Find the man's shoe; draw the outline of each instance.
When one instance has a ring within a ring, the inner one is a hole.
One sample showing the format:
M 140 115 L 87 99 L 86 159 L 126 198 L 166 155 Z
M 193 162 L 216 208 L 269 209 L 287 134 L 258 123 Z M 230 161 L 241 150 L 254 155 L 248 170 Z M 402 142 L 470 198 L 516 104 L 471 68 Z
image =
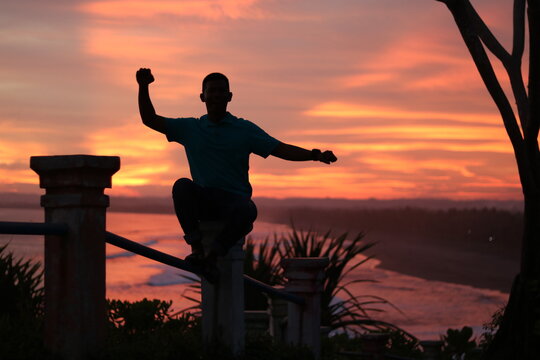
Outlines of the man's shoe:
M 214 284 L 213 285 L 217 283 L 219 279 L 219 270 L 216 265 L 215 262 L 206 262 L 206 260 L 202 266 L 201 276 L 202 275 L 210 284 Z
M 191 245 L 192 251 L 192 253 L 185 258 L 185 262 L 186 261 L 195 265 L 199 265 L 204 259 L 204 250 L 201 244 L 196 244 L 198 245 Z

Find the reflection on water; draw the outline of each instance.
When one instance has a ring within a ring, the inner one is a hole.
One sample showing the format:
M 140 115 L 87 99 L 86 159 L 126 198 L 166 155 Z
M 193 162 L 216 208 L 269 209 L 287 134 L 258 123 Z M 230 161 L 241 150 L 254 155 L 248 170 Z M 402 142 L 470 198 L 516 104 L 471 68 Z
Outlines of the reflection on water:
M 377 282 L 361 282 L 350 286 L 349 290 L 356 295 L 374 295 L 387 299 L 400 310 L 398 311 L 388 305 L 385 312 L 374 316 L 400 326 L 422 339 L 435 339 L 449 327 L 460 328 L 465 325 L 472 326 L 476 334 L 480 334 L 482 324 L 488 320 L 493 312 L 506 302 L 508 295 L 498 291 L 436 281 L 431 281 L 378 268 L 379 261 L 372 259 L 351 273 L 351 279 L 369 279 Z M 107 297 L 128 300 L 137 300 L 147 297 L 173 301 L 173 306 L 177 311 L 194 304 L 190 301 L 181 296 L 188 288 L 189 281 L 183 275 L 193 275 L 127 252 L 107 244 Z M 185 257 L 189 250 L 181 238 L 181 231 L 174 215 L 123 213 L 109 213 L 107 219 L 107 230 L 177 257 Z M 10 241 L 9 248 L 18 255 L 43 261 L 43 240 L 41 236 L 0 235 L 0 245 Z M 0 209 L 0 221 L 43 221 L 43 210 L 11 209 Z M 257 222 L 251 236 L 255 241 L 259 241 L 274 233 L 279 234 L 289 232 L 286 226 L 261 222 Z

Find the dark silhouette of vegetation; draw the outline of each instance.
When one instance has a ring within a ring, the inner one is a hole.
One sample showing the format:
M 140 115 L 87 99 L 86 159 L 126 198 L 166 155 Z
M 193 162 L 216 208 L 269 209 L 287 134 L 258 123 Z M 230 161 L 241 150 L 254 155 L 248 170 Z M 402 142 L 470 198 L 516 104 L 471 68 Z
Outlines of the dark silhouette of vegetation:
M 44 298 L 43 281 L 43 273 L 40 263 L 21 259 L 15 259 L 12 253 L 7 252 L 7 244 L 0 247 L 0 359 L 52 359 L 51 355 L 46 351 L 42 344 L 43 318 L 44 312 L 43 302 Z
M 276 208 L 264 213 L 263 220 L 283 224 L 289 224 L 291 219 L 299 226 L 322 230 L 330 228 L 340 230 L 360 231 L 364 229 L 368 234 L 373 232 L 424 239 L 429 239 L 430 243 L 447 246 L 456 246 L 506 256 L 518 256 L 520 245 L 514 240 L 522 234 L 522 214 L 493 208 L 433 210 L 409 207 L 390 209 L 324 209 L 299 207 L 286 209 Z
M 205 348 L 202 343 L 200 317 L 186 312 L 174 313 L 171 301 L 145 299 L 137 301 L 108 300 L 108 334 L 105 346 L 95 359 L 137 359 L 146 360 L 176 359 L 181 355 L 185 360 L 235 359 L 230 352 L 218 344 Z M 2 304 L 0 311 L 0 358 L 13 360 L 34 359 L 57 360 L 46 349 L 43 344 L 43 274 L 40 264 L 22 260 L 16 260 L 3 245 L 0 249 L 0 285 Z M 242 360 L 312 360 L 313 356 L 308 349 L 276 342 L 269 335 L 256 335 L 248 334 L 246 340 L 246 352 Z M 344 351 L 362 351 L 361 341 L 350 333 L 341 333 L 329 338 L 323 336 L 322 347 L 322 360 L 343 360 L 351 358 Z M 421 358 L 418 341 L 399 330 L 387 327 L 376 331 L 390 331 L 390 342 L 386 353 L 416 359 Z M 457 336 L 447 336 L 445 348 L 460 349 L 464 339 L 470 342 L 468 331 L 457 331 Z M 486 326 L 488 333 L 483 335 L 488 343 L 500 321 L 502 311 L 498 311 Z M 298 232 L 296 241 L 314 245 L 313 252 L 325 251 L 317 245 L 312 232 L 306 232 L 303 237 Z M 468 345 L 467 351 L 473 352 Z
M 371 257 L 357 258 L 375 244 L 363 241 L 364 236 L 362 233 L 350 238 L 347 233 L 337 236 L 333 236 L 330 231 L 323 234 L 313 231 L 298 230 L 293 226 L 289 234 L 281 238 L 275 235 L 273 239 L 268 238 L 257 244 L 249 238 L 245 246 L 246 257 L 244 265 L 244 273 L 249 276 L 273 286 L 285 284 L 285 280 L 280 262 L 282 258 L 301 257 L 328 257 L 330 262 L 325 271 L 325 277 L 321 299 L 321 325 L 326 326 L 333 330 L 339 329 L 354 332 L 379 330 L 381 329 L 402 330 L 391 324 L 373 318 L 371 314 L 383 311 L 378 305 L 393 305 L 384 299 L 374 295 L 354 295 L 349 291 L 348 287 L 356 283 L 373 281 L 368 279 L 345 279 L 349 273 L 366 262 Z M 268 306 L 268 300 L 265 295 L 256 290 L 245 287 L 245 308 L 249 310 L 266 310 Z M 194 306 L 184 310 L 189 311 L 200 308 L 200 299 L 189 295 L 192 291 L 200 295 L 200 283 L 197 277 L 181 275 L 193 282 L 185 297 L 195 302 Z M 411 334 L 404 335 L 414 338 Z

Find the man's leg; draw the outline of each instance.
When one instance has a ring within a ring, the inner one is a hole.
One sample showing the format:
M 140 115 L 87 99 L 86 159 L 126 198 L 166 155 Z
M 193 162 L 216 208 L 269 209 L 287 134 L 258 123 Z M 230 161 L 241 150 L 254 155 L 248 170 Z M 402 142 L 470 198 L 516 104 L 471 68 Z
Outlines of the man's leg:
M 185 260 L 195 260 L 204 256 L 204 252 L 202 246 L 202 236 L 199 227 L 199 219 L 201 211 L 200 207 L 202 199 L 202 188 L 189 179 L 182 178 L 177 180 L 173 186 L 172 195 L 176 214 L 180 224 L 185 234 L 184 239 L 192 247 L 192 254 Z
M 216 220 L 223 221 L 225 224 L 223 229 L 214 241 L 213 248 L 214 257 L 218 255 L 222 256 L 226 255 L 230 248 L 253 229 L 253 224 L 257 216 L 257 210 L 255 205 L 251 199 L 232 193 L 218 189 L 205 189 L 205 197 L 207 197 L 207 201 L 213 203 L 214 213 Z

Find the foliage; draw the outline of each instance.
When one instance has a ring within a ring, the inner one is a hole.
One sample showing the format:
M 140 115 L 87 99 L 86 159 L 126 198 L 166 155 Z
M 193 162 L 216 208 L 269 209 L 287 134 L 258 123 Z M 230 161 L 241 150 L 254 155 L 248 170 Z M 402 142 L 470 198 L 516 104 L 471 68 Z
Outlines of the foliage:
M 52 358 L 43 347 L 42 341 L 43 319 L 43 299 L 44 294 L 43 283 L 43 273 L 39 262 L 35 263 L 29 260 L 15 259 L 12 253 L 7 251 L 7 245 L 0 246 L 0 337 L 1 341 L 0 352 L 0 359 L 47 359 Z
M 374 305 L 392 305 L 384 299 L 373 295 L 354 296 L 348 288 L 354 284 L 373 280 L 364 279 L 346 280 L 347 275 L 372 257 L 357 257 L 375 244 L 363 242 L 364 235 L 360 233 L 350 239 L 347 232 L 334 237 L 329 231 L 322 235 L 317 232 L 298 230 L 292 224 L 290 233 L 281 239 L 274 235 L 273 241 L 268 238 L 257 244 L 249 237 L 245 246 L 244 274 L 273 286 L 278 285 L 283 285 L 285 281 L 280 263 L 281 258 L 302 257 L 328 257 L 330 262 L 325 271 L 324 285 L 321 297 L 321 326 L 327 326 L 332 330 L 340 329 L 354 332 L 386 329 L 401 330 L 391 324 L 371 318 L 370 313 L 384 311 Z M 267 298 L 257 290 L 246 288 L 245 308 L 251 310 L 265 310 L 267 306 Z M 200 294 L 200 283 L 196 277 L 182 275 L 186 278 L 194 282 L 188 291 Z M 185 310 L 190 310 L 200 307 L 200 300 L 184 294 L 185 297 L 195 302 L 194 306 Z M 404 336 L 414 339 L 412 335 L 404 333 Z
M 183 359 L 209 360 L 218 358 L 224 360 L 234 359 L 231 353 L 220 344 L 203 347 L 201 333 L 200 317 L 186 312 L 174 315 L 171 301 L 145 299 L 135 302 L 116 300 L 108 300 L 108 334 L 105 347 L 96 358 L 105 360 L 112 359 L 177 359 L 180 353 Z M 56 359 L 43 347 L 43 303 L 42 272 L 39 264 L 34 264 L 29 261 L 15 260 L 11 254 L 5 252 L 6 246 L 0 248 L 0 281 L 2 293 L 7 295 L 3 299 L 0 320 L 0 337 L 2 341 L 0 348 L 0 359 Z M 305 348 L 276 342 L 268 335 L 248 335 L 246 339 L 246 351 L 243 360 L 311 360 L 314 356 Z M 349 357 L 339 354 L 344 351 L 361 351 L 361 343 L 359 338 L 343 332 L 322 340 L 322 360 L 345 360 Z M 456 358 L 455 354 L 467 354 L 467 359 L 474 359 L 476 342 L 471 340 L 472 330 L 466 327 L 461 330 L 449 329 L 445 338 L 445 353 L 448 359 Z M 419 351 L 417 341 L 401 331 L 390 331 L 389 354 L 411 358 L 418 358 Z M 499 310 L 484 328 L 493 332 L 500 322 L 502 310 Z M 263 259 L 278 257 L 270 250 L 265 250 Z M 295 241 L 305 242 L 306 237 L 298 233 Z M 255 264 L 252 269 L 262 269 L 265 265 L 259 266 Z M 32 307 L 20 312 L 23 305 Z M 312 239 L 307 242 L 316 249 Z M 279 281 L 278 277 L 266 281 Z M 270 249 L 267 241 L 264 249 Z
M 484 333 L 481 335 L 480 342 L 480 347 L 485 350 L 489 347 L 493 340 L 495 335 L 499 328 L 501 324 L 506 306 L 503 306 L 494 313 L 491 318 L 490 321 L 483 324 Z
M 127 301 L 109 300 L 109 323 L 110 327 L 107 346 L 98 359 L 116 359 L 121 358 L 132 359 L 177 359 L 180 353 L 182 358 L 188 360 L 195 359 L 208 360 L 212 359 L 229 360 L 235 359 L 228 349 L 219 344 L 203 347 L 201 336 L 201 328 L 200 317 L 184 312 L 178 315 L 172 314 L 171 301 L 151 300 L 146 299 L 139 301 L 131 302 Z M 308 349 L 274 342 L 270 335 L 247 336 L 245 355 L 241 358 L 245 360 L 312 360 L 313 356 Z
M 449 359 L 474 359 L 478 358 L 477 344 L 475 339 L 473 337 L 473 331 L 471 327 L 466 326 L 461 329 L 448 329 L 446 334 L 440 338 L 444 341 L 443 352 L 444 356 Z
M 422 357 L 422 351 L 420 350 L 419 341 L 415 338 L 409 336 L 398 330 L 394 330 L 389 332 L 390 337 L 389 340 L 388 353 L 396 356 L 407 357 L 411 358 L 418 359 Z
M 244 274 L 272 286 L 278 285 L 282 285 L 284 281 L 279 263 L 281 258 L 279 247 L 274 245 L 280 242 L 276 234 L 271 242 L 269 237 L 256 245 L 251 238 L 248 238 L 244 247 L 245 253 L 244 270 Z M 258 290 L 251 287 L 245 287 L 245 306 L 246 310 L 266 310 L 268 306 L 268 300 L 266 296 Z
M 199 318 L 187 313 L 176 316 L 172 315 L 171 301 L 151 300 L 145 299 L 133 302 L 116 300 L 108 300 L 108 311 L 109 329 L 106 346 L 99 359 L 116 359 L 121 358 L 132 359 L 173 359 L 178 358 L 178 354 L 182 354 L 187 359 L 198 359 L 202 349 L 200 336 L 201 332 Z
M 358 336 L 351 336 L 345 333 L 341 333 L 322 339 L 322 358 L 330 360 L 342 360 L 357 358 L 365 358 L 358 355 L 366 350 L 362 346 L 362 339 Z M 422 354 L 418 341 L 407 336 L 402 331 L 383 331 L 390 336 L 385 353 L 388 358 L 413 359 L 422 359 Z
M 314 360 L 314 357 L 312 353 L 308 348 L 300 346 L 295 346 L 276 341 L 269 335 L 258 335 L 252 336 L 248 334 L 246 338 L 246 349 L 244 358 L 241 360 Z
M 128 333 L 147 332 L 154 331 L 163 325 L 165 321 L 169 321 L 173 318 L 169 313 L 172 301 L 150 300 L 145 298 L 143 300 L 134 302 L 115 300 L 107 300 L 109 324 L 115 328 L 120 329 Z
M 375 244 L 363 242 L 364 235 L 361 233 L 349 239 L 347 232 L 339 236 L 332 236 L 330 230 L 322 235 L 313 231 L 297 231 L 293 225 L 290 234 L 279 243 L 279 250 L 282 258 L 299 257 L 328 257 L 330 262 L 325 271 L 325 276 L 321 300 L 321 325 L 329 326 L 331 330 L 344 329 L 356 332 L 360 329 L 369 330 L 392 327 L 392 325 L 372 319 L 368 312 L 379 312 L 383 310 L 372 306 L 378 304 L 390 304 L 385 300 L 377 296 L 369 295 L 354 296 L 348 289 L 351 285 L 362 282 L 373 281 L 365 279 L 346 280 L 346 276 L 358 267 L 368 261 L 372 257 L 357 258 Z
M 0 247 L 0 289 L 2 289 L 2 295 L 0 298 L 0 316 L 7 316 L 13 318 L 19 318 L 30 313 L 34 317 L 42 317 L 43 313 L 43 302 L 44 290 L 42 285 L 43 281 L 43 271 L 39 262 L 33 263 L 32 261 L 20 259 L 16 260 L 11 252 L 6 252 L 7 244 Z

